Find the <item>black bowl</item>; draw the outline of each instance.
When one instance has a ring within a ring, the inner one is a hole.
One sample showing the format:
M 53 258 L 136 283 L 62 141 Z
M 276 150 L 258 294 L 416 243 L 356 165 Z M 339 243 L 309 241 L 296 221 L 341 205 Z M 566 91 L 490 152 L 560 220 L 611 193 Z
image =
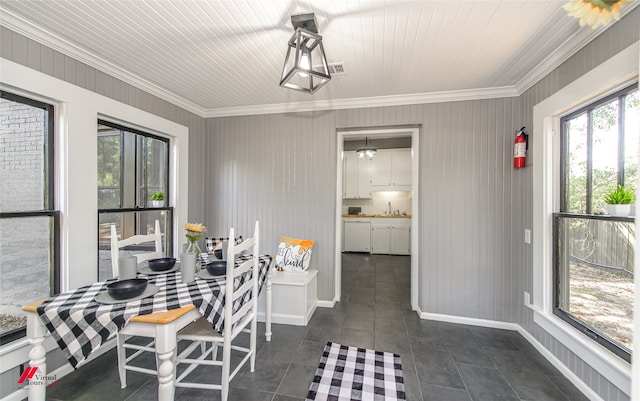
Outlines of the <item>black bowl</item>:
M 210 275 L 215 276 L 225 275 L 226 273 L 226 266 L 227 262 L 226 261 L 218 260 L 213 260 L 206 264 L 205 266 Z
M 152 259 L 148 261 L 149 268 L 154 271 L 165 271 L 170 269 L 174 266 L 176 262 L 176 258 L 161 258 L 157 259 Z
M 131 279 L 116 281 L 108 285 L 107 286 L 107 293 L 114 299 L 119 299 L 117 300 L 133 298 L 140 295 L 144 292 L 147 287 L 148 283 L 148 279 L 138 278 L 134 278 L 136 279 Z
M 218 259 L 222 259 L 223 257 L 223 253 L 222 249 L 218 249 L 214 250 L 214 256 Z

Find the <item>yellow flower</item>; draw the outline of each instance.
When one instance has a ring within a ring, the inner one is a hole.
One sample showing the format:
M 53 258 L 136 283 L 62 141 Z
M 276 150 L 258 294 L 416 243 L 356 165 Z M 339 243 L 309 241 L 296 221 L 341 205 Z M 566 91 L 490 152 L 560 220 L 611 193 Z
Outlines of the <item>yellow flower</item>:
M 594 29 L 601 25 L 606 26 L 611 22 L 612 18 L 616 20 L 620 20 L 620 7 L 628 2 L 626 0 L 570 0 L 562 7 L 567 11 L 568 15 L 579 19 L 580 26 L 588 25 Z
M 206 227 L 200 223 L 186 223 L 184 227 L 185 230 L 190 232 L 197 233 L 201 233 L 206 232 Z

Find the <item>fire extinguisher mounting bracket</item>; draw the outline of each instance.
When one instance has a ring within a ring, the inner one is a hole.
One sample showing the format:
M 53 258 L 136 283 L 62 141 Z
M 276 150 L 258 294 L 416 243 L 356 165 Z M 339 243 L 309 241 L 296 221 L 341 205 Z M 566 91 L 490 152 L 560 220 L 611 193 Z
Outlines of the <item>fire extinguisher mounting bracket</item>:
M 526 133 L 525 130 L 526 127 L 522 127 L 519 131 L 516 132 L 516 136 L 520 135 L 524 135 L 526 150 L 528 150 L 528 140 L 529 134 Z

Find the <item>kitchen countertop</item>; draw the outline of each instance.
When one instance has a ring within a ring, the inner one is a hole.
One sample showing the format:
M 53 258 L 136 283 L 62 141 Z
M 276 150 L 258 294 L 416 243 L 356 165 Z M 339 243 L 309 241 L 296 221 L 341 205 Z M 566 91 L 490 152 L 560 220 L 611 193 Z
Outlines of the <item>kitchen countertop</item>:
M 357 215 L 343 214 L 342 217 L 347 218 L 411 218 L 411 215 L 377 215 L 361 214 Z

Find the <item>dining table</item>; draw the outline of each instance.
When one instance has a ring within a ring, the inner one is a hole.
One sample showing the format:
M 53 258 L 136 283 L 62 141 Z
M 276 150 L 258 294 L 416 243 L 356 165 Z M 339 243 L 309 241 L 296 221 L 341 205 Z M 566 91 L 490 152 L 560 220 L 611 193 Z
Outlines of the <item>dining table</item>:
M 182 283 L 180 269 L 163 274 L 144 274 L 138 273 L 138 277 L 148 278 L 149 286 L 155 286 L 157 292 L 150 296 L 134 300 L 102 303 L 107 285 L 118 279 L 113 279 L 96 283 L 50 297 L 24 306 L 23 311 L 27 312 L 27 336 L 31 349 L 29 355 L 29 366 L 42 377 L 46 377 L 46 350 L 43 343 L 49 332 L 73 368 L 77 368 L 106 343 L 120 333 L 126 334 L 133 333 L 154 339 L 157 358 L 158 400 L 167 401 L 174 399 L 176 363 L 177 333 L 187 325 L 203 316 L 210 322 L 216 331 L 222 332 L 224 324 L 225 276 L 202 279 L 199 274 L 192 283 Z M 272 298 L 270 265 L 273 259 L 272 255 L 262 255 L 258 257 L 260 263 L 258 280 L 260 291 L 265 290 L 265 307 L 266 341 L 271 341 L 271 310 Z M 47 380 L 35 380 L 28 387 L 28 400 L 33 401 L 45 401 Z M 251 255 L 239 254 L 235 260 L 236 266 L 249 259 Z M 241 297 L 234 303 L 233 308 L 240 308 L 246 299 Z

